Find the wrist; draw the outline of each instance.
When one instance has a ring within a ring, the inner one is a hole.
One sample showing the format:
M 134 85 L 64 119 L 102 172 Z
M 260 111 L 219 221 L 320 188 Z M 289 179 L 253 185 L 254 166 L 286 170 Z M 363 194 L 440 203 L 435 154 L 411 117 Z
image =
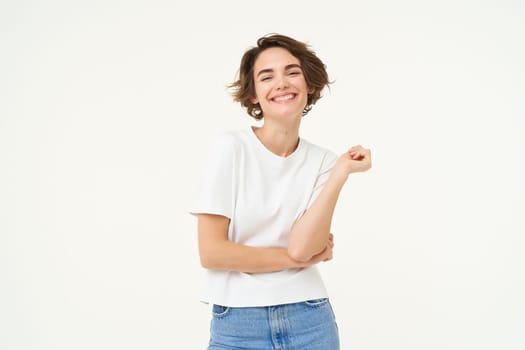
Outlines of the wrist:
M 332 172 L 330 175 L 326 185 L 330 185 L 334 186 L 341 187 L 345 184 L 348 178 L 349 174 L 340 173 L 336 172 Z

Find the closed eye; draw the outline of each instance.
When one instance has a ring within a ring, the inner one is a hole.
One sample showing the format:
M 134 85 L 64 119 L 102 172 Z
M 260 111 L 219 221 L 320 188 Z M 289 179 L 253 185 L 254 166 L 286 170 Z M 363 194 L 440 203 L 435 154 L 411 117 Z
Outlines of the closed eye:
M 290 71 L 288 74 L 292 76 L 298 75 L 302 73 L 299 71 Z

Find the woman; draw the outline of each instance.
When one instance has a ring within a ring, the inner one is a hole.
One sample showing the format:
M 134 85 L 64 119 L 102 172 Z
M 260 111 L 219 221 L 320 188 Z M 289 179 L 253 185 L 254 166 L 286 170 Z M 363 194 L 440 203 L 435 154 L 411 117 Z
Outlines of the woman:
M 340 156 L 299 137 L 300 122 L 321 96 L 321 92 L 329 83 L 324 63 L 305 44 L 283 35 L 271 35 L 258 39 L 257 46 L 246 51 L 241 61 L 239 79 L 231 85 L 235 100 L 241 103 L 252 117 L 264 120 L 263 126 L 223 133 L 213 142 L 200 194 L 192 213 L 198 216 L 199 251 L 202 266 L 207 269 L 207 285 L 201 301 L 214 304 L 209 349 L 314 349 L 325 350 L 340 349 L 337 327 L 326 289 L 316 267 L 318 263 L 332 259 L 333 237 L 330 232 L 331 220 L 339 194 L 350 173 L 369 170 L 371 163 L 370 150 L 356 145 Z

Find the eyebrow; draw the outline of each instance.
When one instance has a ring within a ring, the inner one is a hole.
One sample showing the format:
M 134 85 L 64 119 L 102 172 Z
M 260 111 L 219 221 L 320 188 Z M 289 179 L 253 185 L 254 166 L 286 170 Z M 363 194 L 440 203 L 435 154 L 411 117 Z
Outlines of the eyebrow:
M 264 69 L 260 70 L 257 74 L 257 77 L 261 75 L 262 74 L 266 73 L 270 73 L 274 71 L 272 68 L 266 68 L 268 69 Z M 302 69 L 300 65 L 298 64 L 290 64 L 285 66 L 285 71 L 293 68 L 297 68 Z

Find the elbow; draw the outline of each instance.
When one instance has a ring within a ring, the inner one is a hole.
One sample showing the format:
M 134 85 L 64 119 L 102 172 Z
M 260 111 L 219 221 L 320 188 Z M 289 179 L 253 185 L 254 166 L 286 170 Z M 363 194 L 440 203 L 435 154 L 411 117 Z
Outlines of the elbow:
M 214 258 L 212 254 L 205 252 L 200 252 L 200 263 L 203 268 L 208 269 L 216 269 L 217 267 L 216 259 Z
M 305 249 L 301 249 L 300 247 L 293 246 L 289 246 L 287 250 L 288 252 L 289 257 L 295 261 L 300 262 L 308 262 L 312 257 L 312 255 L 308 253 Z
M 212 264 L 209 258 L 205 257 L 204 258 L 202 254 L 200 257 L 200 263 L 202 267 L 206 269 L 210 269 L 212 268 Z
M 289 257 L 294 260 L 298 262 L 304 263 L 308 262 L 317 255 L 322 253 L 326 248 L 326 243 L 322 241 L 315 243 L 317 244 L 305 242 L 304 240 L 295 240 L 290 242 L 287 249 Z
M 210 244 L 204 244 L 201 242 L 198 249 L 199 253 L 200 263 L 203 268 L 216 270 L 221 269 L 227 269 L 229 260 L 227 259 L 227 255 L 224 250 L 225 248 L 223 243 L 218 241 L 208 242 Z

